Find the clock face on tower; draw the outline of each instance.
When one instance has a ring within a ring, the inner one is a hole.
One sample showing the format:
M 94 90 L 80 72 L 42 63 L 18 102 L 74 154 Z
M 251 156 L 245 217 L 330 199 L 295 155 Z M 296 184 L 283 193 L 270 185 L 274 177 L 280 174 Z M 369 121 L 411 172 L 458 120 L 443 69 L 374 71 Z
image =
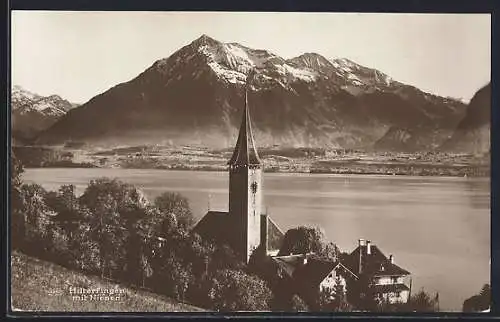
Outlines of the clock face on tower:
M 253 193 L 255 194 L 257 190 L 258 186 L 257 182 L 253 181 L 255 182 L 252 182 L 251 187 L 252 194 Z

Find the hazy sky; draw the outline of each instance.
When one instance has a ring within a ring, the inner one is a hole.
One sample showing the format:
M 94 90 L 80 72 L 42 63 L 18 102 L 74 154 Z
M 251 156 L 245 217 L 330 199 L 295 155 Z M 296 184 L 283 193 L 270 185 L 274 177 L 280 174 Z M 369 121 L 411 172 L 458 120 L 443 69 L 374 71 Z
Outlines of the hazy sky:
M 486 14 L 399 14 L 289 13 L 137 12 L 75 12 L 13 11 L 12 16 L 12 83 L 42 95 L 57 94 L 73 102 L 81 103 L 119 83 L 130 80 L 153 64 L 155 60 L 167 57 L 202 34 L 206 34 L 222 42 L 237 42 L 253 48 L 267 49 L 285 58 L 291 58 L 306 52 L 316 52 L 328 58 L 345 57 L 366 66 L 378 69 L 399 81 L 413 85 L 425 91 L 445 96 L 470 99 L 477 89 L 486 84 L 490 79 L 491 17 Z

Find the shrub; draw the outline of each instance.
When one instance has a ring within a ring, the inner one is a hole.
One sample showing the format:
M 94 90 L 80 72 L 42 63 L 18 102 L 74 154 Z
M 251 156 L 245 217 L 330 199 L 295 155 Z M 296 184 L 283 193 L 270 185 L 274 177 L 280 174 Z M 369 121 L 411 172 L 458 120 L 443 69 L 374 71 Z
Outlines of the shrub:
M 279 252 L 280 256 L 292 254 L 297 254 L 313 252 L 324 258 L 333 259 L 337 259 L 339 255 L 339 248 L 334 244 L 325 242 L 323 233 L 318 227 L 309 227 L 301 226 L 296 228 L 290 229 L 286 232 L 283 241 L 282 246 Z
M 291 299 L 290 311 L 299 312 L 308 311 L 309 309 L 307 305 L 298 295 L 294 295 Z
M 479 294 L 473 296 L 469 298 L 464 301 L 462 311 L 465 312 L 475 312 L 487 310 L 491 305 L 491 289 L 489 284 L 484 284 Z
M 240 270 L 225 269 L 216 273 L 211 281 L 210 289 L 208 293 L 212 301 L 213 308 L 220 311 L 265 311 L 269 310 L 269 306 L 272 295 L 271 291 L 266 285 L 264 281 L 253 275 L 250 275 Z
M 422 289 L 414 295 L 412 295 L 408 302 L 409 311 L 418 312 L 437 312 L 439 304 L 439 298 L 438 293 L 433 297 Z
M 193 226 L 194 222 L 194 218 L 187 198 L 183 196 L 178 193 L 172 192 L 165 192 L 156 198 L 154 202 L 155 206 L 163 213 L 171 213 L 175 214 L 178 223 L 181 228 L 188 230 Z

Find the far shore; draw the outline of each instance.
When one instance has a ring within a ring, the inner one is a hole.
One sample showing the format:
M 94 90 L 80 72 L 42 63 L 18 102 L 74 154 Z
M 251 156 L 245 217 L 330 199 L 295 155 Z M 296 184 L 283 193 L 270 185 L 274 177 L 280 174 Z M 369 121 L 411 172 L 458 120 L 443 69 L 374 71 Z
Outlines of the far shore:
M 370 175 L 393 176 L 401 176 L 442 177 L 490 177 L 489 168 L 481 167 L 468 167 L 471 169 L 479 169 L 475 174 L 472 170 L 470 174 L 468 173 L 452 167 L 441 167 L 439 172 L 431 171 L 417 173 L 410 171 L 370 171 L 366 169 L 347 170 L 345 169 L 323 169 L 301 170 L 271 169 L 264 168 L 265 173 L 299 174 L 311 174 L 315 175 L 320 174 L 351 175 Z M 24 167 L 27 169 L 44 169 L 57 168 L 62 169 L 66 168 L 71 169 L 77 168 L 82 169 L 109 169 L 152 170 L 185 171 L 200 171 L 223 172 L 227 172 L 227 167 L 193 166 L 186 165 L 184 166 L 162 167 L 125 167 L 93 166 L 73 164 L 69 166 L 56 166 Z
M 382 152 L 366 152 L 354 150 L 332 150 L 305 148 L 277 149 L 261 149 L 260 154 L 266 173 L 300 173 L 323 174 L 357 175 L 428 176 L 468 177 L 490 177 L 490 159 L 489 154 L 452 154 L 436 152 L 418 152 L 412 153 L 394 152 L 390 153 Z M 24 146 L 20 146 L 13 149 L 26 168 L 92 168 L 151 169 L 197 171 L 227 171 L 227 161 L 231 155 L 231 151 L 211 151 L 199 148 L 163 148 L 144 146 L 121 147 L 103 151 L 65 148 L 61 149 Z

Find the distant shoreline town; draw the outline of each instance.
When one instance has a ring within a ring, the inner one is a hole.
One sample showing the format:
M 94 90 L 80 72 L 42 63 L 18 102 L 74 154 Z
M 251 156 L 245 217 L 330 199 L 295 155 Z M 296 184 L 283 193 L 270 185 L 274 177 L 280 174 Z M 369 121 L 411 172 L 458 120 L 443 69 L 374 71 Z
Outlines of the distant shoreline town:
M 400 175 L 423 176 L 480 177 L 490 177 L 490 160 L 489 153 L 477 154 L 456 154 L 437 152 L 416 152 L 412 153 L 392 152 L 367 152 L 356 150 L 330 150 L 318 148 L 270 148 L 261 150 L 263 161 L 266 165 L 265 172 L 272 173 L 348 174 L 363 175 Z M 15 153 L 23 162 L 27 168 L 104 168 L 149 169 L 203 171 L 227 171 L 227 150 L 211 150 L 206 148 L 180 147 L 136 146 L 108 149 L 78 149 L 67 147 L 13 146 Z

